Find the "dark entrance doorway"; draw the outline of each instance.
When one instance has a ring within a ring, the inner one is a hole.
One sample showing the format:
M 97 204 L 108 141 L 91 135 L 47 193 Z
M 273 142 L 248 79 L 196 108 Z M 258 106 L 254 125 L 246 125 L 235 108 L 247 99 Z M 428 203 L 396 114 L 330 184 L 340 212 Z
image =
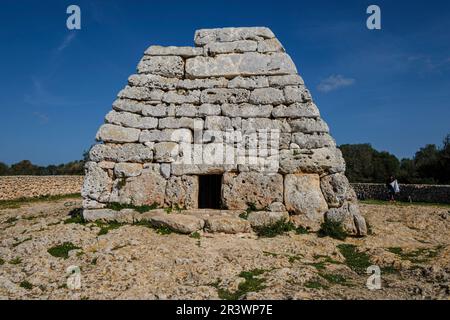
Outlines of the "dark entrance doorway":
M 221 193 L 222 175 L 199 175 L 199 197 L 198 206 L 200 209 L 204 208 L 213 209 L 221 209 Z

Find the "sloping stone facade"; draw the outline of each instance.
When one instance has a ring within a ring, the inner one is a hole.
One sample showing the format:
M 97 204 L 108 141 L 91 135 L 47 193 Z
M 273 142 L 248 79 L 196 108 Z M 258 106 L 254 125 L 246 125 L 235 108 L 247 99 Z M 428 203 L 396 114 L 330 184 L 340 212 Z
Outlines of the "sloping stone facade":
M 343 216 L 357 234 L 365 234 L 365 221 L 359 214 L 355 196 L 344 174 L 345 163 L 331 136 L 327 125 L 320 117 L 320 113 L 293 62 L 270 29 L 262 27 L 245 28 L 202 29 L 195 32 L 195 47 L 171 47 L 152 46 L 147 49 L 137 68 L 137 73 L 129 77 L 128 84 L 120 91 L 111 111 L 97 133 L 98 144 L 91 149 L 82 193 L 85 210 L 103 209 L 108 203 L 115 202 L 136 205 L 155 204 L 160 207 L 177 206 L 188 209 L 196 209 L 198 205 L 199 182 L 198 175 L 222 175 L 222 191 L 219 199 L 224 209 L 243 210 L 250 206 L 258 210 L 282 209 L 302 218 L 297 220 L 316 230 L 325 217 L 331 217 L 335 220 Z M 211 222 L 207 228 L 216 229 Z

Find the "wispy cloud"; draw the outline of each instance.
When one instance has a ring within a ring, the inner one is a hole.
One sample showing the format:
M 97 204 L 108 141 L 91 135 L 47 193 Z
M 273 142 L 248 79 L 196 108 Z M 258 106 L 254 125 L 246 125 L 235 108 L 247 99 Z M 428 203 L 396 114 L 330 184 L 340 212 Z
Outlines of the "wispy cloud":
M 45 114 L 38 112 L 33 112 L 33 116 L 37 118 L 39 123 L 43 125 L 48 123 L 49 121 L 49 117 Z
M 338 74 L 339 75 L 331 75 L 328 77 L 322 80 L 317 87 L 317 89 L 321 92 L 327 93 L 336 90 L 353 85 L 355 83 L 355 79 L 349 78 L 347 78 L 343 76 Z
M 65 36 L 63 40 L 57 48 L 56 50 L 59 54 L 61 52 L 69 46 L 75 38 L 76 37 L 76 33 L 77 32 L 73 31 L 71 32 L 70 32 Z

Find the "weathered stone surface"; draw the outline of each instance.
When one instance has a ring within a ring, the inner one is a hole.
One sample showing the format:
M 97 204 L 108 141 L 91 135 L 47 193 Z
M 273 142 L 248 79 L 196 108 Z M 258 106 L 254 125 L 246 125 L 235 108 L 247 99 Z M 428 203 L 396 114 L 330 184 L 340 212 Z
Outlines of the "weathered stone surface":
M 143 108 L 144 108 L 145 104 L 134 100 L 124 99 L 117 99 L 113 104 L 113 109 L 119 111 L 125 111 L 135 113 L 141 113 Z
M 333 208 L 326 212 L 325 216 L 325 220 L 341 223 L 343 227 L 346 232 L 352 235 L 356 235 L 361 236 L 367 235 L 367 228 L 366 223 L 364 217 L 360 215 L 359 210 L 357 204 L 351 203 L 346 202 L 342 207 L 338 208 Z
M 324 196 L 330 208 L 334 208 L 341 207 L 345 201 L 356 201 L 356 195 L 349 182 L 346 176 L 340 173 L 328 175 L 321 178 L 321 189 Z
M 222 216 L 224 217 L 218 216 L 210 217 L 205 218 L 205 228 L 208 232 L 217 233 L 224 233 L 231 234 L 242 233 L 246 233 L 251 232 L 251 228 L 250 223 L 246 220 L 234 217 Z
M 162 46 L 152 45 L 145 51 L 145 55 L 147 55 L 154 56 L 152 55 L 161 56 L 174 56 L 189 57 L 201 55 L 203 54 L 203 49 L 201 48 L 195 47 L 191 47 L 183 46 L 185 47 L 171 46 Z
M 167 179 L 170 177 L 171 171 L 171 165 L 168 163 L 162 163 L 160 166 L 160 172 L 163 177 Z
M 284 88 L 284 94 L 286 101 L 286 103 L 290 104 L 293 103 L 301 103 L 311 101 L 312 99 L 311 95 L 308 89 L 307 90 L 305 86 L 289 86 Z
M 176 232 L 185 234 L 189 234 L 204 228 L 205 223 L 204 220 L 193 216 L 173 213 L 174 214 L 158 215 L 151 218 L 151 222 L 155 227 L 163 226 L 167 227 Z
M 182 81 L 177 78 L 169 78 L 154 74 L 135 74 L 128 77 L 128 82 L 130 86 L 146 87 L 152 89 L 172 90 L 176 88 L 179 81 Z
M 163 94 L 162 101 L 166 103 L 181 104 L 190 103 L 195 104 L 199 104 L 200 102 L 200 91 L 198 90 L 193 90 L 189 91 L 183 90 L 180 90 L 176 91 L 169 91 Z
M 226 78 L 213 78 L 209 79 L 187 79 L 179 80 L 176 87 L 182 89 L 186 89 L 190 90 L 197 89 L 221 88 L 227 87 L 228 81 Z
M 273 202 L 266 208 L 270 211 L 275 212 L 282 212 L 286 211 L 286 209 L 283 203 L 281 202 Z
M 108 123 L 126 127 L 142 129 L 149 129 L 156 128 L 158 124 L 158 119 L 151 117 L 143 117 L 139 115 L 133 113 L 127 112 L 118 112 L 113 110 L 108 113 L 105 118 L 106 122 Z
M 290 120 L 289 123 L 291 127 L 293 132 L 312 133 L 328 133 L 329 131 L 328 125 L 321 119 L 320 119 L 301 118 L 303 119 L 300 119 Z
M 112 181 L 107 172 L 98 166 L 98 164 L 94 162 L 87 162 L 85 166 L 85 177 L 82 188 L 81 193 L 84 198 L 88 198 L 102 202 L 108 202 L 111 191 L 112 185 Z
M 237 40 L 239 41 L 223 42 L 210 42 L 204 46 L 205 52 L 208 55 L 212 55 L 228 53 L 239 53 L 255 51 L 257 50 L 258 45 L 256 41 L 248 40 Z
M 166 204 L 170 207 L 175 206 L 186 209 L 193 209 L 198 207 L 198 192 L 199 194 L 198 176 L 189 176 L 186 175 L 182 176 L 173 176 L 168 180 L 166 188 L 166 195 L 165 200 Z
M 315 104 L 311 103 L 294 103 L 288 106 L 282 105 L 277 106 L 273 109 L 272 116 L 275 118 L 288 118 L 292 119 L 299 118 L 316 118 L 320 116 L 319 111 Z
M 159 121 L 158 128 L 161 129 L 172 129 L 187 128 L 193 130 L 201 130 L 203 127 L 203 120 L 199 118 L 194 118 L 182 117 L 180 118 L 168 117 L 166 118 L 161 118 Z
M 257 51 L 262 53 L 273 52 L 283 52 L 285 51 L 282 45 L 279 41 L 278 39 L 274 38 L 270 39 L 267 39 L 259 41 L 258 42 L 258 46 Z
M 215 89 L 209 89 L 202 91 L 201 96 L 201 102 L 204 103 L 216 104 L 231 103 L 240 103 L 247 102 L 249 98 L 250 92 L 244 89 L 234 89 L 219 88 Z
M 306 149 L 294 150 L 280 150 L 280 171 L 283 173 L 297 173 L 301 172 L 310 173 L 337 173 L 345 171 L 345 163 L 342 157 L 340 150 L 336 148 L 320 148 L 311 150 Z
M 170 163 L 175 161 L 178 155 L 179 151 L 179 146 L 177 143 L 173 142 L 159 142 L 154 145 L 154 160 L 158 162 L 166 162 Z
M 192 131 L 188 129 L 165 129 L 161 130 L 148 130 L 142 131 L 140 137 L 139 141 L 142 142 L 187 142 L 189 143 L 193 141 L 192 135 Z
M 167 106 L 164 104 L 159 104 L 157 105 L 145 105 L 142 107 L 142 111 L 141 111 L 144 116 L 153 117 L 163 117 L 167 115 Z
M 181 78 L 184 74 L 184 62 L 182 58 L 178 56 L 144 56 L 144 58 L 139 62 L 138 67 L 138 73 L 147 73 L 154 74 L 166 77 L 170 77 Z
M 251 93 L 249 101 L 254 104 L 271 104 L 275 105 L 283 103 L 285 101 L 283 93 L 283 91 L 275 88 L 259 88 L 261 89 L 256 89 Z
M 304 81 L 299 74 L 293 74 L 291 75 L 284 75 L 278 76 L 280 75 L 271 76 L 267 77 L 269 82 L 270 87 L 283 87 L 287 86 L 304 85 Z
M 87 208 L 83 211 L 83 218 L 87 221 L 100 221 L 104 222 L 111 221 L 115 221 L 118 211 L 112 210 L 113 209 L 108 209 L 86 210 Z
M 114 168 L 114 173 L 116 177 L 135 177 L 140 175 L 142 171 L 143 167 L 142 164 L 134 163 L 117 163 Z
M 160 175 L 160 169 L 159 164 L 153 164 L 145 169 L 144 168 L 140 176 L 128 178 L 125 180 L 116 180 L 111 194 L 110 201 L 113 202 L 117 202 L 125 204 L 142 205 L 150 205 L 155 204 L 159 206 L 164 206 L 165 192 L 167 180 Z
M 195 34 L 194 41 L 197 46 L 201 46 L 213 42 L 228 42 L 242 40 L 260 40 L 273 38 L 275 37 L 272 31 L 265 27 L 242 27 L 240 28 L 228 28 L 206 29 L 201 29 L 196 31 Z
M 241 123 L 241 127 L 243 132 L 250 132 L 262 130 L 278 130 L 281 132 L 290 132 L 291 128 L 287 121 L 277 120 L 279 119 L 259 118 L 250 118 L 248 119 L 243 119 Z
M 84 198 L 82 203 L 82 207 L 85 209 L 102 209 L 106 207 L 106 204 L 98 202 L 98 201 L 93 200 L 89 198 Z
M 125 99 L 129 99 L 141 101 L 156 102 L 160 102 L 162 98 L 164 93 L 162 90 L 158 89 L 152 89 L 145 87 L 134 87 L 126 86 L 124 89 L 119 92 L 118 97 L 119 98 Z
M 201 56 L 187 59 L 186 64 L 186 76 L 191 78 L 200 77 L 198 78 L 211 77 L 225 77 L 229 78 L 237 76 L 277 75 L 293 74 L 297 73 L 296 67 L 289 56 L 284 53 L 275 53 L 268 55 L 258 53 L 249 52 L 242 54 L 225 54 L 214 57 L 205 57 Z
M 252 227 L 259 227 L 272 225 L 278 222 L 279 221 L 283 221 L 283 220 L 287 222 L 289 221 L 289 216 L 288 212 L 284 211 L 285 212 L 265 211 L 260 211 L 256 212 L 250 212 L 247 219 Z
M 222 113 L 224 116 L 231 117 L 254 118 L 252 117 L 270 117 L 273 108 L 272 105 L 259 105 L 259 106 L 246 103 L 238 105 L 236 104 L 222 104 Z
M 243 172 L 238 174 L 232 173 L 225 173 L 223 176 L 223 180 L 222 193 L 224 206 L 230 209 L 247 209 L 250 204 L 254 204 L 257 209 L 263 209 L 273 202 L 278 202 L 283 201 L 283 178 L 280 174 L 267 175 L 255 172 Z
M 152 161 L 153 157 L 153 153 L 152 149 L 141 144 L 128 143 L 120 145 L 106 144 L 98 144 L 92 147 L 89 153 L 89 160 L 98 162 L 101 161 L 126 162 L 147 162 Z
M 171 163 L 171 174 L 176 176 L 187 175 L 211 174 L 221 174 L 225 172 L 232 171 L 237 171 L 237 165 L 229 164 L 231 165 L 225 164 L 220 165 L 210 164 L 193 164 L 175 163 Z
M 97 140 L 107 142 L 116 142 L 121 143 L 132 142 L 136 142 L 139 140 L 140 130 L 132 128 L 125 128 L 120 126 L 109 124 L 102 125 L 97 133 L 96 138 Z
M 252 89 L 269 87 L 269 82 L 267 78 L 267 77 L 262 76 L 248 77 L 243 77 L 239 76 L 234 78 L 228 82 L 228 88 L 233 88 Z
M 323 215 L 328 209 L 327 204 L 322 194 L 320 187 L 320 179 L 318 174 L 289 174 L 285 176 L 284 187 L 284 198 L 286 209 L 293 214 L 298 215 L 303 215 L 305 219 L 311 223 L 307 226 L 313 227 L 319 225 L 323 220 Z
M 205 124 L 204 128 L 207 130 L 225 131 L 227 129 L 232 129 L 233 127 L 230 118 L 221 116 L 207 116 L 205 119 Z
M 299 149 L 314 149 L 328 147 L 335 147 L 336 145 L 334 139 L 328 134 L 306 134 L 298 132 L 292 134 L 292 142 L 298 145 Z

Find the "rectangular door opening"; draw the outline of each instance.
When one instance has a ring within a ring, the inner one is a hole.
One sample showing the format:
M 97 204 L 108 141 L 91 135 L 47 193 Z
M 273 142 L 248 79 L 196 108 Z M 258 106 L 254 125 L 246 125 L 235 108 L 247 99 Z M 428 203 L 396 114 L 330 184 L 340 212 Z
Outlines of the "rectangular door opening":
M 201 209 L 221 209 L 221 193 L 222 175 L 199 175 L 199 196 L 198 207 Z

